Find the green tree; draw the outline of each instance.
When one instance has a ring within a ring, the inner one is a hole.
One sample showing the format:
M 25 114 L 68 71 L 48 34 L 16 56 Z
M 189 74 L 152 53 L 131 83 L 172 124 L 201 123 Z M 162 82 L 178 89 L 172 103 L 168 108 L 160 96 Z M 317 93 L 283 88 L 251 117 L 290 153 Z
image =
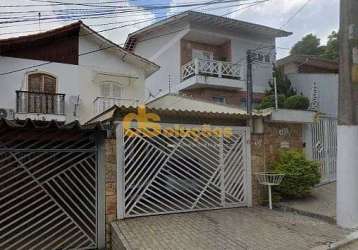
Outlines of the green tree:
M 292 86 L 292 85 L 291 81 L 287 78 L 282 71 L 275 67 L 273 75 L 276 79 L 276 81 L 277 91 L 278 95 L 282 95 L 286 98 L 291 96 L 296 95 L 296 91 Z M 274 95 L 274 85 L 272 81 L 268 81 L 270 82 L 268 83 L 270 88 L 266 93 L 266 95 Z
M 339 58 L 338 39 L 338 33 L 334 31 L 328 36 L 328 41 L 326 46 L 325 47 L 324 51 L 321 55 L 322 58 L 333 60 L 337 60 Z
M 291 55 L 321 55 L 324 49 L 320 45 L 320 39 L 316 36 L 312 34 L 309 34 L 304 37 L 303 37 L 301 41 L 297 42 L 292 48 L 290 52 Z

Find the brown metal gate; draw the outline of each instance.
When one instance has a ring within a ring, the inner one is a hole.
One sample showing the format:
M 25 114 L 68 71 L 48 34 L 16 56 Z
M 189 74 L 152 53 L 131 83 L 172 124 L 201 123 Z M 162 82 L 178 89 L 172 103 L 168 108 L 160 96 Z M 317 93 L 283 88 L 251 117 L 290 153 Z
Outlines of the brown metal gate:
M 9 131 L 0 131 L 0 249 L 93 249 L 98 247 L 98 170 L 97 166 L 98 154 L 95 134 L 55 129 L 43 130 L 39 129 L 21 130 L 14 129 Z

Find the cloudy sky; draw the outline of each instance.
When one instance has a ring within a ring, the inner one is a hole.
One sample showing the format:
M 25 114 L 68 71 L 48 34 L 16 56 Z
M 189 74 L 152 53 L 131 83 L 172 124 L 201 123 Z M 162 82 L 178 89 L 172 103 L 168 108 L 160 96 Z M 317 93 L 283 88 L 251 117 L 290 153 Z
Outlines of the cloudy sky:
M 278 57 L 283 57 L 289 53 L 289 48 L 306 34 L 313 33 L 321 39 L 322 44 L 326 43 L 329 34 L 338 28 L 339 0 L 269 0 L 265 1 L 259 0 L 240 0 L 203 6 L 198 4 L 215 1 L 204 0 L 86 0 L 0 0 L 0 38 L 12 37 L 41 31 L 67 24 L 80 19 L 105 36 L 119 44 L 123 43 L 128 33 L 168 16 L 173 15 L 188 9 L 201 11 L 265 25 L 277 28 L 281 27 L 286 30 L 295 33 L 287 38 L 278 39 L 277 43 L 278 49 Z M 38 20 L 39 11 L 41 16 L 40 26 Z M 229 0 L 221 0 L 224 2 Z

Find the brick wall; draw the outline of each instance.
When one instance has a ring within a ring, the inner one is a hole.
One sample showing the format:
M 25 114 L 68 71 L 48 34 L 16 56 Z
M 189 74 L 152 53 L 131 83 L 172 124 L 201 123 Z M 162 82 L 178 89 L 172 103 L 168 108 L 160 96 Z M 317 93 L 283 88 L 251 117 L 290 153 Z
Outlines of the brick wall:
M 106 139 L 105 142 L 105 182 L 106 187 L 105 192 L 105 208 L 106 230 L 106 245 L 107 249 L 110 249 L 111 229 L 110 223 L 115 220 L 116 220 L 117 216 L 117 206 L 116 183 L 116 139 Z
M 274 123 L 265 123 L 264 128 L 264 135 L 252 135 L 251 138 L 252 171 L 252 184 L 253 206 L 259 205 L 265 200 L 267 200 L 267 194 L 266 189 L 257 182 L 256 178 L 255 173 L 265 171 L 269 171 L 272 164 L 277 158 L 279 151 L 283 148 L 287 147 L 293 149 L 303 149 L 303 139 L 302 134 L 303 124 Z M 266 165 L 267 169 L 264 169 Z

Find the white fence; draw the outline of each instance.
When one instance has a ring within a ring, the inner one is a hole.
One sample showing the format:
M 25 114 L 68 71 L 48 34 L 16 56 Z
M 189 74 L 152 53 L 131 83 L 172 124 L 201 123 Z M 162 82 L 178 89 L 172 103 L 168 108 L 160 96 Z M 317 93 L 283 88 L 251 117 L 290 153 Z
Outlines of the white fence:
M 198 59 L 197 58 L 193 60 L 182 66 L 182 79 L 184 80 L 195 75 L 205 75 L 217 77 L 221 78 L 225 77 L 229 78 L 240 79 L 240 64 L 222 61 Z

